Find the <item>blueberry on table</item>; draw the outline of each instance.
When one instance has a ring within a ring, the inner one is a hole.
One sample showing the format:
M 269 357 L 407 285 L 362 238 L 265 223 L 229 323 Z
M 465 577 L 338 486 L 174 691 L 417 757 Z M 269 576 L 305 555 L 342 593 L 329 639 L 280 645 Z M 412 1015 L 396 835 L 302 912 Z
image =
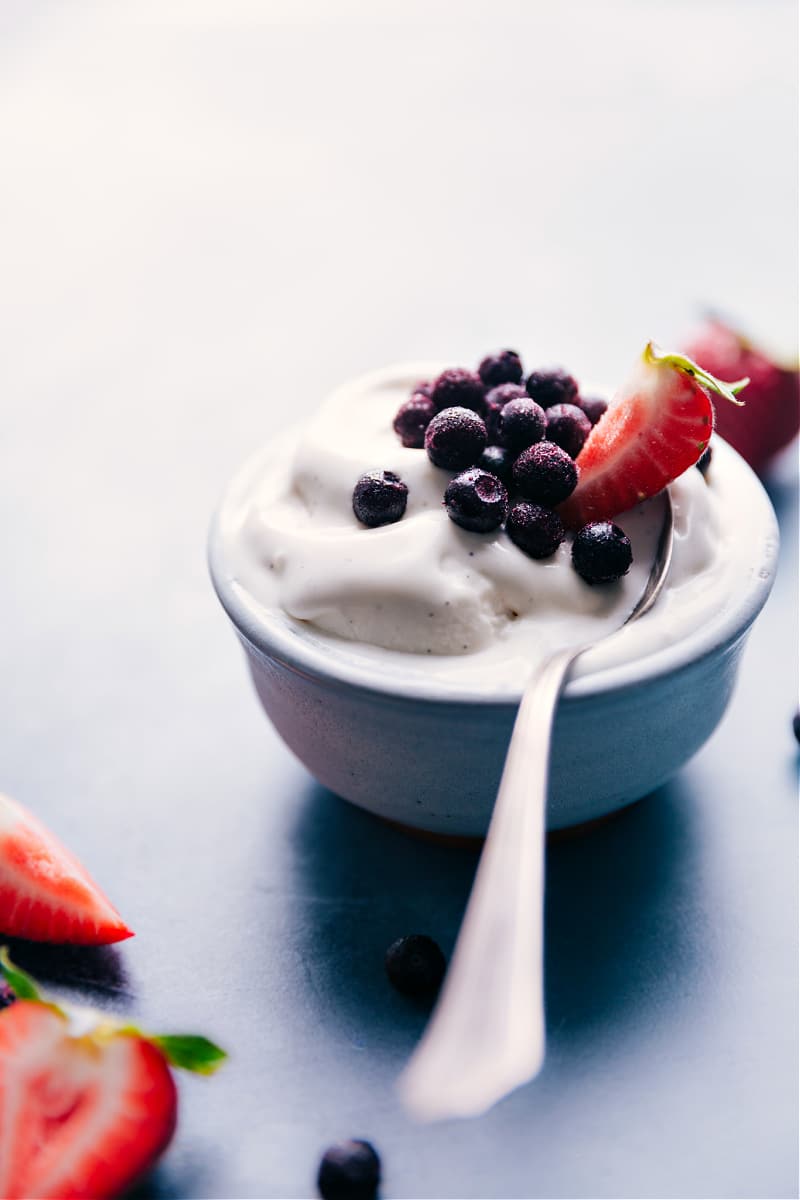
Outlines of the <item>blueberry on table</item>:
M 482 419 L 471 409 L 460 407 L 450 407 L 437 414 L 431 421 L 426 430 L 424 445 L 429 458 L 434 465 L 449 470 L 461 471 L 477 463 L 487 443 L 486 427 Z
M 393 420 L 393 428 L 404 446 L 408 448 L 423 448 L 425 431 L 435 413 L 435 409 L 432 400 L 420 392 L 416 392 L 400 406 Z
M 478 368 L 479 377 L 486 388 L 492 388 L 506 383 L 519 384 L 523 376 L 523 369 L 519 354 L 513 350 L 507 349 L 485 357 L 481 362 Z
M 431 396 L 437 412 L 454 407 L 467 408 L 479 413 L 483 413 L 485 388 L 478 374 L 463 368 L 452 368 L 444 371 L 433 381 Z
M 582 397 L 577 401 L 578 405 L 587 416 L 592 426 L 596 425 L 597 423 L 607 410 L 608 406 L 608 402 L 602 397 L 589 396 L 587 397 Z
M 508 490 L 512 484 L 512 472 L 517 453 L 509 448 L 489 444 L 483 452 L 477 465 L 484 470 L 497 476 Z
M 592 428 L 591 422 L 585 412 L 574 404 L 564 404 L 552 405 L 546 412 L 547 423 L 546 434 L 547 439 L 559 445 L 573 458 L 577 457 Z
M 398 939 L 389 946 L 385 956 L 385 967 L 390 981 L 401 993 L 418 998 L 429 998 L 438 991 L 446 971 L 446 960 L 437 943 L 427 935 L 413 934 Z
M 568 453 L 552 441 L 542 441 L 523 450 L 513 465 L 513 483 L 516 490 L 522 497 L 547 507 L 553 507 L 566 500 L 575 488 L 578 480 L 578 468 Z
M 449 517 L 459 526 L 472 532 L 486 533 L 496 529 L 504 522 L 508 508 L 508 495 L 505 487 L 497 476 L 479 467 L 473 467 L 451 479 L 444 493 L 444 503 Z
M 578 391 L 578 385 L 574 378 L 561 368 L 550 368 L 533 371 L 526 380 L 526 387 L 528 394 L 537 404 L 546 409 L 556 404 L 567 403 L 577 403 Z
M 363 474 L 358 480 L 353 491 L 352 502 L 353 510 L 358 520 L 370 528 L 398 522 L 403 516 L 407 507 L 408 488 L 398 475 L 390 471 L 377 471 Z
M 494 442 L 497 437 L 497 423 L 501 411 L 506 404 L 513 400 L 526 398 L 527 394 L 523 386 L 515 383 L 505 383 L 491 389 L 485 396 L 483 417 L 487 428 L 487 432 L 490 442 Z
M 565 535 L 565 528 L 558 514 L 548 508 L 526 501 L 521 501 L 514 505 L 509 513 L 506 523 L 506 532 L 514 544 L 531 558 L 542 559 L 549 557 L 557 550 Z
M 542 440 L 545 435 L 546 423 L 545 411 L 528 397 L 510 400 L 502 409 L 497 419 L 497 436 L 500 444 L 516 451 L 520 451 L 533 444 Z
M 596 584 L 616 581 L 627 573 L 632 562 L 632 549 L 630 540 L 620 527 L 609 521 L 598 521 L 584 525 L 575 536 L 572 549 L 572 563 L 576 570 L 587 583 Z
M 320 1162 L 317 1177 L 317 1188 L 323 1200 L 372 1200 L 377 1194 L 381 1172 L 380 1158 L 370 1142 L 358 1139 L 350 1139 L 334 1144 L 326 1150 Z

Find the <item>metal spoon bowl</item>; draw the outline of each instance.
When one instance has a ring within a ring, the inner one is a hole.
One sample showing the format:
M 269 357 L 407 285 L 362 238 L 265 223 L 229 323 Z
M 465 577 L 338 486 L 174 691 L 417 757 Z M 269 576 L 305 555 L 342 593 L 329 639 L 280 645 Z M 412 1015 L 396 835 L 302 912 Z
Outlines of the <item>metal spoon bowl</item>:
M 399 1082 L 401 1098 L 413 1116 L 425 1120 L 473 1116 L 485 1111 L 510 1091 L 533 1078 L 543 1064 L 545 1043 L 543 984 L 544 844 L 550 744 L 554 712 L 571 667 L 587 645 L 561 648 L 546 659 L 527 682 L 514 725 L 493 814 L 451 964 L 437 1006 L 422 1039 Z M 664 516 L 653 565 L 641 596 L 623 625 L 638 619 L 652 608 L 666 581 L 673 548 L 673 509 L 668 489 L 663 492 Z

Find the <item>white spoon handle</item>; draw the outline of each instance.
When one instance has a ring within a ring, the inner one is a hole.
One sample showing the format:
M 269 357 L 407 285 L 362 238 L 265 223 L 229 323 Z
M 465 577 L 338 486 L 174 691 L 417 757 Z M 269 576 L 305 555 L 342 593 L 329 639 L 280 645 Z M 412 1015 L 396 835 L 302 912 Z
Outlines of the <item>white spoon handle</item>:
M 525 690 L 517 715 L 494 810 L 461 930 L 439 1002 L 424 1036 L 398 1083 L 407 1108 L 422 1121 L 477 1115 L 538 1072 L 544 1056 L 543 937 L 545 816 L 552 721 L 567 671 L 581 649 L 573 647 L 554 652 L 534 674 Z

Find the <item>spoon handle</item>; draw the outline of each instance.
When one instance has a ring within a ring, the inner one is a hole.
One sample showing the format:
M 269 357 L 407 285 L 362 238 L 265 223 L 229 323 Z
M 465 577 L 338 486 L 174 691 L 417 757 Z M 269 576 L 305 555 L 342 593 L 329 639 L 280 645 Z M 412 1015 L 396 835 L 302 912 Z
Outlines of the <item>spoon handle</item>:
M 554 652 L 533 675 L 525 690 L 514 725 L 498 795 L 461 930 L 439 1002 L 423 1038 L 399 1081 L 400 1094 L 411 1113 L 424 1121 L 482 1113 L 512 1089 L 530 1080 L 539 1071 L 544 1055 L 543 949 L 544 845 L 549 753 L 554 712 L 569 668 L 580 649 L 573 647 Z

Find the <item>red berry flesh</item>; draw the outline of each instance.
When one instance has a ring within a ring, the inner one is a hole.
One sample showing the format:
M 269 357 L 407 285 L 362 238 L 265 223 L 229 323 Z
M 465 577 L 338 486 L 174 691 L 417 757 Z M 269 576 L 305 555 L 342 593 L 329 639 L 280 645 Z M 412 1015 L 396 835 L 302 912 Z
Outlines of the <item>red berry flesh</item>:
M 550 407 L 546 413 L 547 422 L 546 435 L 547 439 L 557 444 L 573 458 L 577 457 L 592 428 L 591 422 L 583 410 L 572 404 L 558 404 Z
M 632 563 L 632 548 L 629 538 L 619 526 L 609 521 L 599 521 L 590 523 L 581 528 L 575 536 L 572 549 L 572 563 L 579 575 L 589 584 L 600 584 L 616 581 L 627 573 Z
M 509 514 L 506 523 L 506 532 L 514 544 L 531 558 L 542 559 L 549 557 L 557 550 L 565 535 L 564 526 L 559 516 L 550 509 L 524 500 L 514 505 Z
M 437 414 L 431 421 L 426 430 L 424 444 L 429 458 L 434 465 L 449 470 L 460 471 L 477 464 L 487 443 L 486 427 L 482 419 L 472 410 L 460 407 L 451 407 Z
M 484 408 L 484 397 L 485 389 L 479 376 L 474 372 L 461 368 L 452 368 L 441 373 L 432 384 L 431 397 L 437 412 L 454 407 L 467 408 L 482 415 Z

